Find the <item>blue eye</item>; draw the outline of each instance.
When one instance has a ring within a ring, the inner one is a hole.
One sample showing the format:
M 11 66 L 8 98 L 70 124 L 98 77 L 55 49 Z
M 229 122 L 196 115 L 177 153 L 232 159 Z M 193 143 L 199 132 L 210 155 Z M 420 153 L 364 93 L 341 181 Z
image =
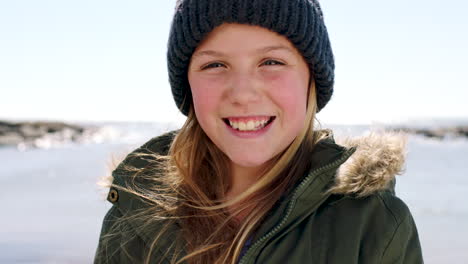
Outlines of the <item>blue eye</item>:
M 264 65 L 270 66 L 279 65 L 285 65 L 285 64 L 276 60 L 273 60 L 269 59 L 262 63 Z
M 225 66 L 221 63 L 217 62 L 213 63 L 207 65 L 201 68 L 204 70 L 204 69 L 217 68 Z

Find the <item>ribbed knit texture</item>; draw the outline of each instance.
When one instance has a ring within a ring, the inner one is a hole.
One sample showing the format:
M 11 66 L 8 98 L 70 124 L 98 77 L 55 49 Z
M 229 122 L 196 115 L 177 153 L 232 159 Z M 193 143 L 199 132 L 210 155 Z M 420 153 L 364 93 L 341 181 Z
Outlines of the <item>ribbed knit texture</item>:
M 322 11 L 317 0 L 178 0 L 169 37 L 167 57 L 169 80 L 176 104 L 183 114 L 187 115 L 192 101 L 188 78 L 188 68 L 191 56 L 200 42 L 216 27 L 224 23 L 233 23 L 257 25 L 278 33 L 288 38 L 304 57 L 316 82 L 317 96 L 317 107 L 319 112 L 327 104 L 333 94 L 334 72 L 334 59 L 326 27 L 324 23 Z

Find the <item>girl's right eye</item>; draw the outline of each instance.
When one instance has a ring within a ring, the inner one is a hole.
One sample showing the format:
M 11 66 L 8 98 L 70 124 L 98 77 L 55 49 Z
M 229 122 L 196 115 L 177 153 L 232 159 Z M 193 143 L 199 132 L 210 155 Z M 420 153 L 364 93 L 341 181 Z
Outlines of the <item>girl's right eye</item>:
M 206 65 L 202 67 L 202 70 L 214 68 L 224 67 L 224 65 L 222 63 L 216 62 L 214 63 L 213 63 Z

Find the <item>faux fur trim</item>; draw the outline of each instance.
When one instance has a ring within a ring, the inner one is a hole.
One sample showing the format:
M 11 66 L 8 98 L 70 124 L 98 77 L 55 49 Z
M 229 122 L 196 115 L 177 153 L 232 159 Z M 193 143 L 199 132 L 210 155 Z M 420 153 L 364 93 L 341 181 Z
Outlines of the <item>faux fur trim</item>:
M 357 147 L 356 152 L 344 163 L 338 169 L 334 184 L 330 191 L 331 193 L 340 194 L 352 194 L 358 197 L 363 197 L 382 190 L 392 188 L 392 183 L 396 175 L 402 175 L 406 154 L 406 150 L 407 136 L 401 132 L 371 132 L 361 137 L 337 139 L 337 144 L 347 147 Z

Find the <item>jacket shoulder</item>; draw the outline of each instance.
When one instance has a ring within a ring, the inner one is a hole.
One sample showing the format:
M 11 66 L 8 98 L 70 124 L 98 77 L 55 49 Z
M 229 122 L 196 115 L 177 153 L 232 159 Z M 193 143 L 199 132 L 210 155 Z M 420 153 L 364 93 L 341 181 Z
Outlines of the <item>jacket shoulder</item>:
M 388 191 L 383 191 L 385 192 L 380 192 L 375 195 L 381 202 L 385 209 L 388 213 L 390 215 L 394 218 L 395 224 L 399 225 L 400 224 L 407 219 L 407 217 L 411 215 L 410 209 L 409 208 L 405 202 L 398 197 L 392 192 Z
M 153 138 L 126 156 L 111 173 L 111 185 L 107 196 L 107 200 L 121 209 L 121 210 L 128 211 L 135 207 L 141 207 L 135 205 L 141 205 L 141 199 L 134 194 L 128 191 L 129 188 L 132 189 L 136 186 L 145 186 L 145 177 L 141 177 L 138 172 L 150 166 L 157 168 L 157 155 L 166 155 L 174 138 L 178 131 L 172 131 Z
M 379 263 L 423 263 L 422 254 L 417 228 L 410 210 L 405 202 L 399 198 L 390 190 L 380 191 L 365 197 L 361 197 L 345 195 L 332 195 L 324 208 L 328 219 L 344 219 L 342 220 L 333 220 L 340 223 L 335 223 L 334 227 L 338 229 L 342 229 L 340 233 L 345 235 L 342 239 L 350 239 L 353 237 L 360 237 L 367 241 L 374 241 L 371 248 L 366 251 L 373 252 L 374 257 L 380 261 Z M 362 245 L 362 247 L 367 247 L 367 245 Z
M 382 218 L 377 222 L 384 224 L 392 229 L 395 228 L 409 216 L 411 215 L 410 209 L 408 207 L 405 202 L 395 195 L 391 189 L 374 193 L 364 197 L 361 197 L 353 195 L 345 195 L 337 194 L 331 195 L 323 205 L 327 211 L 329 211 L 336 215 L 346 214 L 350 218 L 358 218 L 360 219 L 368 217 L 375 219 Z
M 408 206 L 400 199 L 391 193 L 385 192 L 379 195 L 380 200 L 381 199 L 389 213 L 394 217 L 396 226 L 384 250 L 382 257 L 382 263 L 423 263 L 422 251 L 416 224 Z
M 177 132 L 178 131 L 172 131 L 151 139 L 140 147 L 131 152 L 112 172 L 113 181 L 107 198 L 113 205 L 106 215 L 103 222 L 99 245 L 96 254 L 95 263 L 108 263 L 105 261 L 116 259 L 115 263 L 143 263 L 141 258 L 158 233 L 165 225 L 165 223 L 159 222 L 155 222 L 143 232 L 141 227 L 149 224 L 144 217 L 140 217 L 148 208 L 152 203 L 132 191 L 135 186 L 144 187 L 146 182 L 144 177 L 140 177 L 135 173 L 143 169 L 156 164 L 156 155 L 166 155 Z M 159 247 L 163 247 L 171 241 L 161 241 L 153 252 L 163 256 L 160 251 Z M 109 242 L 104 241 L 107 237 Z M 124 243 L 125 247 L 120 244 Z
M 116 168 L 112 173 L 112 175 L 114 178 L 118 175 L 126 175 L 133 173 L 127 169 L 130 168 L 135 168 L 140 169 L 144 168 L 156 160 L 153 155 L 166 155 L 174 138 L 178 131 L 174 130 L 163 134 L 159 136 L 153 138 L 141 146 L 130 153 L 125 158 Z
M 147 178 L 141 172 L 148 167 L 150 173 L 155 173 L 158 168 L 159 161 L 157 159 L 157 155 L 166 155 L 174 138 L 178 131 L 171 131 L 151 139 L 140 147 L 136 149 L 126 156 L 122 162 L 112 171 L 111 184 L 107 198 L 107 200 L 116 206 L 125 213 L 125 212 L 144 207 L 144 201 L 130 190 L 143 188 L 149 184 Z

